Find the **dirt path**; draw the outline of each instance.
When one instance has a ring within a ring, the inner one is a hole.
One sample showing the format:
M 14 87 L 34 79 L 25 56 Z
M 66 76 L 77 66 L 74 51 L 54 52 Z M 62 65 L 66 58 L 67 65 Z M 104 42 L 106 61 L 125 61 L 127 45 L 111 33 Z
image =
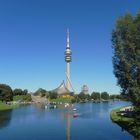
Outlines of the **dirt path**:
M 36 103 L 42 103 L 47 104 L 48 103 L 48 99 L 44 97 L 37 96 L 31 95 L 32 101 Z

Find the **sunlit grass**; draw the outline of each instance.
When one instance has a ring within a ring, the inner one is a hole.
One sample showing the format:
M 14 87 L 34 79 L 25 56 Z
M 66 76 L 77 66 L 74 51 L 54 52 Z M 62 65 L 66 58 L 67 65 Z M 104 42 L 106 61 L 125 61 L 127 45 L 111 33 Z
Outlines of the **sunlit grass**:
M 25 95 L 19 95 L 21 96 L 18 95 L 13 97 L 13 101 L 16 101 L 23 100 L 23 99 Z
M 71 103 L 71 99 L 62 98 L 58 98 L 56 99 L 51 99 L 50 102 L 63 103 Z
M 0 110 L 7 110 L 12 109 L 17 107 L 17 105 L 9 105 L 1 101 L 0 102 Z

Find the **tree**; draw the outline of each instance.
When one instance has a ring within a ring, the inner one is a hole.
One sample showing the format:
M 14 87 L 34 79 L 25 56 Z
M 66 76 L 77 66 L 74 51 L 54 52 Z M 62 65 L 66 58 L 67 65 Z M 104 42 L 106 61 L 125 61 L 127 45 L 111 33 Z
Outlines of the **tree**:
M 116 95 L 112 94 L 114 95 L 110 95 L 109 97 L 112 101 L 113 100 L 116 98 Z
M 27 95 L 28 94 L 28 90 L 26 89 L 24 89 L 23 92 L 24 95 Z
M 26 101 L 32 101 L 31 94 L 27 94 L 23 96 L 23 100 Z
M 89 101 L 91 100 L 91 96 L 89 94 L 85 94 L 85 98 Z
M 12 101 L 13 99 L 13 93 L 11 87 L 5 84 L 0 84 L 0 100 L 2 101 L 9 102 L 7 101 Z
M 40 88 L 33 94 L 36 96 L 44 96 L 42 95 L 46 94 L 47 91 L 44 89 Z
M 74 94 L 73 97 L 75 98 L 72 99 L 72 103 L 77 102 L 81 101 L 80 100 L 78 94 Z
M 138 107 L 140 104 L 140 45 L 139 47 L 140 39 L 140 13 L 134 18 L 129 14 L 127 14 L 119 19 L 117 22 L 115 29 L 113 30 L 112 37 L 113 47 L 112 45 L 114 52 L 113 60 L 114 68 L 114 73 L 117 78 L 118 82 L 118 86 L 119 84 L 122 90 L 121 93 L 128 96 L 131 101 L 132 101 L 134 105 Z
M 79 96 L 78 94 L 79 99 L 80 99 L 84 101 L 86 99 L 86 95 L 82 92 L 80 92 Z
M 100 100 L 100 93 L 98 92 L 94 92 L 91 94 L 91 98 L 95 100 Z
M 105 100 L 109 100 L 109 94 L 106 92 L 102 92 L 101 94 L 101 98 Z
M 138 13 L 137 16 L 133 17 L 129 14 L 125 14 L 124 16 L 119 18 L 113 31 L 112 36 L 112 46 L 114 53 L 113 57 L 114 73 L 117 79 L 117 82 L 118 84 L 121 88 L 121 92 L 122 94 L 127 96 L 132 102 L 135 107 L 135 117 L 136 121 L 134 122 L 140 122 L 140 13 Z
M 23 93 L 22 89 L 17 88 L 13 90 L 13 92 L 14 96 L 19 95 L 23 95 Z
M 55 92 L 49 92 L 49 98 L 52 99 L 56 99 L 58 96 L 59 95 Z
M 45 93 L 41 93 L 41 97 L 45 97 L 47 95 Z
M 49 91 L 46 91 L 45 95 L 47 99 L 48 97 L 49 99 Z

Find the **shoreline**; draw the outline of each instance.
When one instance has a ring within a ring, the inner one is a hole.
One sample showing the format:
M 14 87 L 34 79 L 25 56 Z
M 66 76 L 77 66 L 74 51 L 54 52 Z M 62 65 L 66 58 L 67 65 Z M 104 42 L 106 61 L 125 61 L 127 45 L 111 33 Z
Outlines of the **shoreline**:
M 14 109 L 18 107 L 19 106 L 15 104 L 9 105 L 0 101 L 0 111 L 4 111 Z
M 140 127 L 136 128 L 134 120 L 131 116 L 131 118 L 129 117 L 127 117 L 119 115 L 118 116 L 118 112 L 121 111 L 119 110 L 125 107 L 119 107 L 121 108 L 113 109 L 110 113 L 110 117 L 112 121 L 113 122 L 120 126 L 121 128 L 125 130 L 133 136 L 134 136 L 134 138 L 135 140 L 139 140 L 140 138 L 139 134 L 138 136 L 137 134 L 139 130 L 137 129 L 140 129 Z

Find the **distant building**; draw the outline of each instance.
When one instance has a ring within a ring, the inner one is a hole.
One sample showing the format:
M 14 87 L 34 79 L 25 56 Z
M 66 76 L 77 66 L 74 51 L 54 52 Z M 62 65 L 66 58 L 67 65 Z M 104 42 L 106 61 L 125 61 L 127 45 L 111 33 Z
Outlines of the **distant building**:
M 81 89 L 81 93 L 82 92 L 85 94 L 89 94 L 89 90 L 87 85 L 83 85 Z

